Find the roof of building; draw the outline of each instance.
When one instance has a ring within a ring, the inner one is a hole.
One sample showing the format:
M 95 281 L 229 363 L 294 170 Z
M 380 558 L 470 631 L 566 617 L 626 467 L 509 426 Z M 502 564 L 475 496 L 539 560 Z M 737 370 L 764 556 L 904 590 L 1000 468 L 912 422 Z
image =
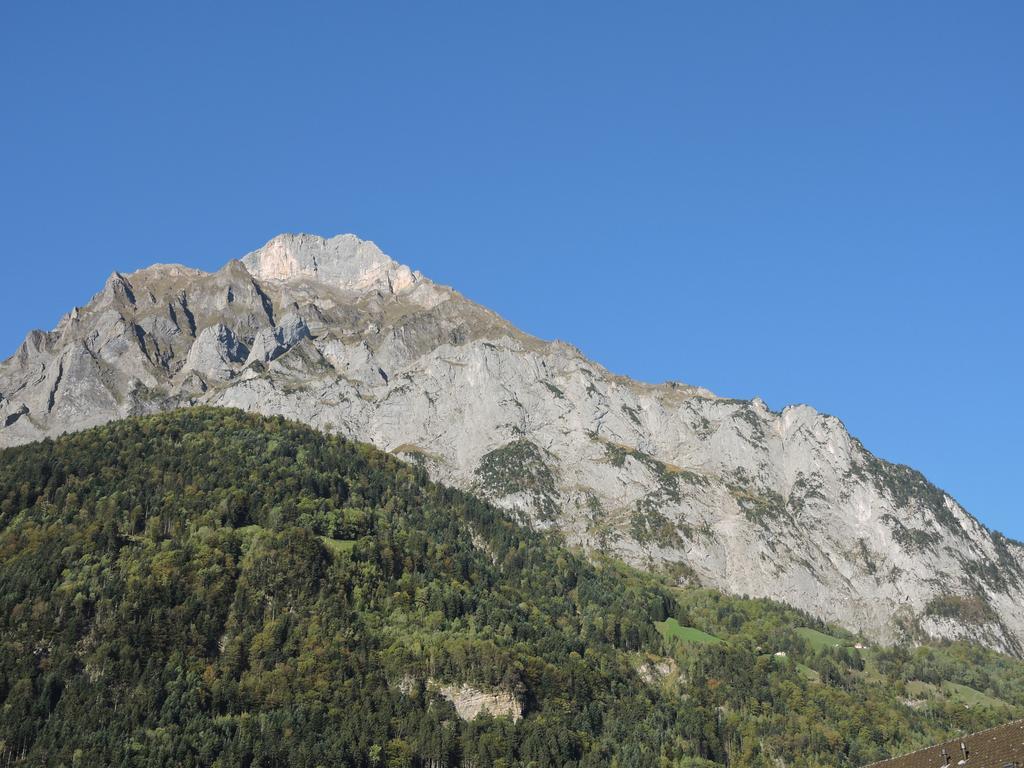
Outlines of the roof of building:
M 1024 720 L 1017 720 L 1012 722 L 983 731 L 965 736 L 902 756 L 871 764 L 865 768 L 957 768 L 1024 768 Z

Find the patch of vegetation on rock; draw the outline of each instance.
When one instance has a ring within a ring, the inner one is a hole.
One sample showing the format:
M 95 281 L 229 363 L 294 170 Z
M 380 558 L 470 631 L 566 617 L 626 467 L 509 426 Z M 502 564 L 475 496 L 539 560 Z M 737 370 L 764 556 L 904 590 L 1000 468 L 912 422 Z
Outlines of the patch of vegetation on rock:
M 657 487 L 646 495 L 645 506 L 659 507 L 671 503 L 681 502 L 680 481 L 692 486 L 705 487 L 710 486 L 710 480 L 701 474 L 666 463 L 638 449 L 605 440 L 593 435 L 591 437 L 603 445 L 608 462 L 613 466 L 620 468 L 624 466 L 628 457 L 640 463 L 652 474 L 657 483 Z
M 787 502 L 788 507 L 796 514 L 801 513 L 806 508 L 808 500 L 828 501 L 823 492 L 824 485 L 818 473 L 807 474 L 799 472 L 796 480 L 791 488 Z
M 639 414 L 637 410 L 625 404 L 621 405 L 622 410 L 637 426 L 641 426 L 642 422 L 641 422 Z
M 856 461 L 851 465 L 851 474 L 861 479 L 869 480 L 879 492 L 889 497 L 897 508 L 913 507 L 915 502 L 930 511 L 938 523 L 951 532 L 956 533 L 961 532 L 960 522 L 946 504 L 947 494 L 931 483 L 918 471 L 906 465 L 891 463 L 878 458 L 865 451 L 858 443 L 861 450 L 861 464 Z
M 933 549 L 941 540 L 941 536 L 936 532 L 918 528 L 909 528 L 893 515 L 886 514 L 881 517 L 883 522 L 887 523 L 891 529 L 893 539 L 904 549 L 910 552 L 920 552 Z
M 763 447 L 766 437 L 762 420 L 758 415 L 750 403 L 744 402 L 741 406 L 733 412 L 732 417 L 736 420 L 741 421 L 749 427 L 750 433 L 749 437 L 741 432 L 739 432 L 740 436 L 748 442 L 757 447 Z
M 637 502 L 637 506 L 630 517 L 630 536 L 641 545 L 653 544 L 665 549 L 682 547 L 684 542 L 680 534 L 681 530 L 688 538 L 692 538 L 692 529 L 688 526 L 678 526 L 674 524 L 662 513 L 648 503 L 646 499 Z
M 559 509 L 555 475 L 549 465 L 550 456 L 529 440 L 523 438 L 511 442 L 484 455 L 476 469 L 477 487 L 490 498 L 500 499 L 521 493 L 531 499 L 540 520 L 551 521 L 557 516 Z
M 555 385 L 547 381 L 540 382 L 556 397 L 560 399 L 564 399 L 565 397 L 564 391 Z
M 754 489 L 733 484 L 727 484 L 727 488 L 737 503 L 747 520 L 765 530 L 770 530 L 772 523 L 780 521 L 795 524 L 796 520 L 781 495 L 776 492 L 766 489 Z
M 979 595 L 972 595 L 966 596 L 949 594 L 936 596 L 929 601 L 925 608 L 925 615 L 958 620 L 969 624 L 980 625 L 999 621 L 997 616 L 989 603 Z

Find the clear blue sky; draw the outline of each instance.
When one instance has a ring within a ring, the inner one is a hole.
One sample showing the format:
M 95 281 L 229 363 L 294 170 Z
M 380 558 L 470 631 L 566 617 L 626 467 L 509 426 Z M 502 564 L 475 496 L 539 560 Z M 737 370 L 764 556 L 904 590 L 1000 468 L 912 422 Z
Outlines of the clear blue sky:
M 1024 3 L 1018 2 L 815 2 L 516 3 L 163 3 L 4 3 L 0 9 L 0 223 L 3 235 L 0 355 L 11 354 L 29 328 L 51 328 L 65 310 L 88 299 L 110 272 L 170 260 L 213 269 L 283 231 L 353 232 L 376 241 L 393 256 L 498 311 L 531 333 L 570 340 L 610 369 L 646 380 L 679 379 L 734 397 L 761 396 L 774 408 L 801 401 L 836 415 L 878 455 L 918 467 L 989 525 L 1024 539 L 1021 479 L 1024 413 L 1019 400 L 1024 329 Z

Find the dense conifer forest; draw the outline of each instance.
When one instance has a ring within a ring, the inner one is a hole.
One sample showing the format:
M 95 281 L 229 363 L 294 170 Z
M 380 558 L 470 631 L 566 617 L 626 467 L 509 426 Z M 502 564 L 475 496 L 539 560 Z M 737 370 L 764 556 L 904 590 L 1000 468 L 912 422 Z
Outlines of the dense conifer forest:
M 853 647 L 858 638 L 780 604 L 691 589 L 571 550 L 553 534 L 530 530 L 477 498 L 431 483 L 423 471 L 376 450 L 287 421 L 228 410 L 199 408 L 125 421 L 0 453 L 0 766 L 256 766 L 448 767 L 854 766 L 1006 720 L 1024 711 L 1024 664 L 965 644 L 886 649 Z M 516 715 L 460 717 L 450 691 L 461 685 L 516 701 Z

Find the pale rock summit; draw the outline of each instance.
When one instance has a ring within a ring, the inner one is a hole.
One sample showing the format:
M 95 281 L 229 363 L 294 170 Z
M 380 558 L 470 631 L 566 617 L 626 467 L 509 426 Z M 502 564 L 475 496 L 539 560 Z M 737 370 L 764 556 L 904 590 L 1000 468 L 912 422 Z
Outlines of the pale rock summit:
M 292 235 L 287 234 L 276 237 L 260 249 L 243 256 L 242 262 L 253 276 L 261 280 L 281 281 L 304 277 L 329 284 L 336 288 L 358 292 L 380 290 L 393 294 L 412 292 L 422 281 L 422 275 L 390 259 L 373 242 L 361 240 L 352 234 L 340 235 L 329 239 L 305 234 Z
M 214 273 L 162 264 L 127 275 L 114 273 L 91 302 L 68 313 L 52 332 L 33 331 L 0 368 L 0 446 L 15 445 L 133 415 L 204 403 L 285 416 L 366 441 L 429 470 L 434 478 L 484 495 L 536 526 L 559 528 L 571 544 L 617 556 L 633 564 L 735 593 L 781 600 L 885 642 L 904 637 L 967 638 L 1024 656 L 1024 546 L 987 529 L 917 471 L 874 458 L 837 420 L 802 404 L 774 412 L 760 400 L 728 400 L 683 383 L 645 384 L 611 373 L 566 343 L 542 341 L 522 333 L 495 314 L 392 260 L 373 244 L 348 234 L 328 239 L 306 235 L 283 235 Z

